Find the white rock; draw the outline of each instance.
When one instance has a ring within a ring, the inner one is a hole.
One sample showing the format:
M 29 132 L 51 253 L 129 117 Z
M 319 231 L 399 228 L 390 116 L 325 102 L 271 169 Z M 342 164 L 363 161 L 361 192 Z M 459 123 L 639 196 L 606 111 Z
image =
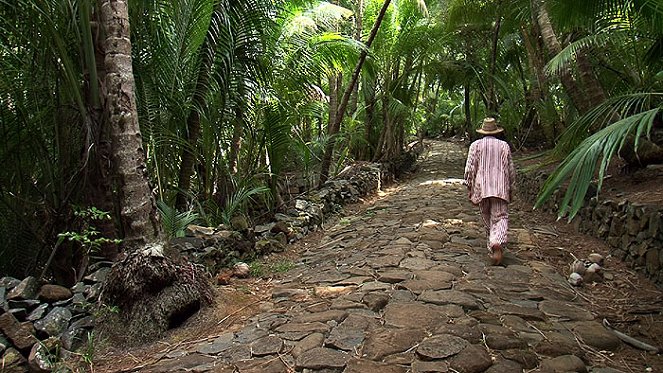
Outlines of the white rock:
M 590 273 L 594 273 L 598 274 L 602 271 L 602 267 L 598 264 L 596 263 L 592 263 L 587 269 L 586 271 Z
M 584 274 L 586 270 L 585 262 L 581 260 L 576 260 L 571 264 L 570 268 L 570 272 L 572 273 L 576 273 L 580 275 Z
M 250 273 L 250 270 L 249 265 L 243 262 L 239 262 L 234 265 L 233 269 L 233 273 L 236 277 L 243 278 L 249 277 Z
M 163 257 L 164 248 L 162 244 L 158 243 L 154 243 L 156 244 L 147 244 L 141 253 L 145 256 L 159 257 Z
M 604 258 L 601 254 L 595 253 L 593 253 L 588 256 L 588 260 L 593 263 L 600 264 L 598 265 L 603 265 Z
M 582 285 L 581 284 L 583 280 L 583 277 L 579 274 L 575 272 L 569 276 L 568 281 L 571 285 L 576 286 Z

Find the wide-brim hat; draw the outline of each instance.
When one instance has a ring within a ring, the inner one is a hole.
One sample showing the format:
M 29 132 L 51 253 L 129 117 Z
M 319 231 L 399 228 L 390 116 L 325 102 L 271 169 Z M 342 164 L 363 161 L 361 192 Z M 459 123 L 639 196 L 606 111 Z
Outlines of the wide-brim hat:
M 504 129 L 502 127 L 498 126 L 496 120 L 493 118 L 485 118 L 482 123 L 482 127 L 476 130 L 478 133 L 486 135 L 495 134 L 503 132 Z

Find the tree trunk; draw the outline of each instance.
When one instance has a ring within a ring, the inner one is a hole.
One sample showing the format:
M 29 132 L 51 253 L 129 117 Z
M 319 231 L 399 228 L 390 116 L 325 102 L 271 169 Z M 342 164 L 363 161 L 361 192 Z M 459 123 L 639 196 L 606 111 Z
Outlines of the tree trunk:
M 339 128 L 347 107 L 350 95 L 358 79 L 362 67 L 366 59 L 368 52 L 368 50 L 376 36 L 383 19 L 390 4 L 391 0 L 385 0 L 366 43 L 366 48 L 361 51 L 358 62 L 352 75 L 349 85 L 347 86 L 337 112 L 335 128 Z M 335 142 L 335 138 L 331 137 L 325 149 L 325 153 L 322 161 L 319 185 L 325 184 L 329 176 L 329 168 L 331 164 Z
M 594 108 L 607 100 L 604 89 L 594 73 L 592 65 L 587 56 L 589 49 L 580 49 L 576 56 L 576 60 L 579 77 L 583 87 L 589 108 Z
M 328 137 L 325 145 L 325 149 L 321 163 L 321 173 L 319 181 L 319 185 L 322 186 L 327 179 L 333 156 L 333 149 L 335 145 L 335 137 L 340 128 L 340 121 L 336 120 L 338 105 L 338 74 L 333 74 L 329 76 L 329 113 L 327 131 Z
M 488 116 L 495 116 L 498 111 L 498 107 L 495 89 L 495 80 L 499 35 L 502 17 L 499 13 L 496 20 L 493 34 L 490 64 L 490 73 L 487 97 L 488 104 L 487 107 L 487 112 Z M 497 6 L 499 11 L 501 0 Z
M 531 3 L 533 16 L 538 26 L 545 46 L 552 55 L 556 55 L 561 52 L 562 47 L 555 33 L 545 6 L 545 0 L 532 0 Z M 560 72 L 560 79 L 563 86 L 570 98 L 573 104 L 580 113 L 585 113 L 589 108 L 588 104 L 584 96 L 582 91 L 573 77 L 569 67 L 565 67 Z
M 470 88 L 470 81 L 466 81 L 464 88 L 464 102 L 465 124 L 465 133 L 472 137 L 472 130 L 473 124 L 472 126 L 471 109 L 471 104 L 470 99 L 471 101 Z
M 546 96 L 547 90 L 547 81 L 544 70 L 544 63 L 539 52 L 537 52 L 537 47 L 534 43 L 530 34 L 523 24 L 521 26 L 521 33 L 529 62 L 534 71 L 535 78 L 532 82 L 530 92 L 531 96 L 534 101 L 540 100 Z M 536 29 L 532 27 L 533 31 Z
M 119 307 L 120 313 L 108 313 L 109 320 L 99 323 L 100 328 L 113 338 L 115 343 L 134 345 L 148 342 L 160 337 L 168 330 L 181 324 L 202 307 L 212 303 L 214 294 L 209 277 L 202 266 L 174 259 L 155 248 L 150 248 L 143 250 L 136 250 L 112 267 L 104 284 L 101 301 L 107 304 Z
M 373 160 L 375 162 L 380 160 L 385 157 L 386 149 L 390 140 L 392 129 L 392 119 L 389 113 L 389 100 L 387 94 L 384 92 L 381 99 L 382 103 L 383 125 L 378 143 L 375 154 Z
M 239 153 L 241 145 L 244 127 L 243 122 L 243 116 L 242 111 L 238 105 L 235 110 L 235 120 L 233 124 L 233 135 L 229 155 L 228 166 L 229 172 L 233 175 L 237 174 L 238 170 L 238 165 Z
M 157 240 L 160 234 L 154 198 L 149 185 L 146 162 L 138 120 L 135 96 L 135 87 L 132 64 L 128 7 L 126 1 L 118 0 L 100 0 L 100 16 L 102 29 L 106 32 L 103 43 L 105 55 L 106 124 L 109 129 L 112 147 L 112 157 L 119 196 L 122 227 L 125 247 L 133 248 Z
M 365 94 L 366 113 L 364 123 L 364 136 L 365 142 L 368 146 L 362 148 L 359 159 L 364 160 L 370 160 L 374 153 L 370 150 L 376 148 L 376 144 L 374 143 L 373 128 L 375 117 L 375 106 L 376 102 L 375 91 L 375 86 L 372 81 L 371 87 L 367 88 L 365 83 L 363 86 L 363 90 Z
M 355 16 L 355 34 L 354 39 L 360 42 L 362 37 L 363 27 L 363 14 L 364 0 L 358 0 L 356 13 Z M 352 92 L 350 99 L 349 107 L 348 111 L 350 116 L 354 115 L 357 109 L 358 98 L 359 84 L 356 84 Z
M 212 65 L 214 51 L 212 37 L 208 35 L 201 49 L 202 59 L 200 68 L 198 72 L 195 89 L 191 105 L 191 110 L 187 118 L 186 145 L 182 148 L 181 155 L 181 160 L 178 178 L 178 191 L 176 197 L 175 208 L 180 211 L 187 211 L 187 195 L 191 186 L 191 178 L 194 172 L 194 166 L 196 159 L 195 151 L 199 139 L 201 135 L 201 117 L 200 112 L 206 105 L 204 94 L 207 90 L 210 70 Z

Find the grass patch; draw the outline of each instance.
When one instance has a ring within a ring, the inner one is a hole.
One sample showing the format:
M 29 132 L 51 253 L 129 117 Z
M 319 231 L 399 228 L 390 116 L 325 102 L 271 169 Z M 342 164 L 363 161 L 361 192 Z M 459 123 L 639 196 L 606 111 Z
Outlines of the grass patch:
M 289 260 L 284 259 L 271 263 L 265 263 L 258 261 L 251 262 L 249 265 L 250 273 L 252 277 L 268 277 L 275 274 L 279 274 L 287 272 L 295 266 L 293 262 Z

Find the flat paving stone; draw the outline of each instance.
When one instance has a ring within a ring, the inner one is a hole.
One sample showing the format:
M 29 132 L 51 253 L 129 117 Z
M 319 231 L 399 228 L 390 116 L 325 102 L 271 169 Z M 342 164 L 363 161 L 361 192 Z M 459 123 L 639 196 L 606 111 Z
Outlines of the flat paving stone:
M 530 307 L 525 307 L 513 304 L 500 304 L 502 305 L 497 305 L 490 308 L 490 310 L 500 315 L 510 315 L 517 316 L 525 320 L 530 320 L 543 321 L 545 317 L 544 313 L 540 310 L 536 308 Z
M 182 371 L 191 370 L 196 367 L 206 365 L 214 362 L 214 358 L 209 356 L 197 354 L 192 354 L 190 355 L 186 355 L 176 359 L 163 360 L 149 367 L 142 370 L 140 372 L 153 373 L 164 373 Z
M 195 348 L 196 352 L 203 354 L 212 355 L 217 354 L 230 348 L 233 344 L 234 334 L 232 333 L 226 333 L 222 335 L 209 342 L 202 343 Z
M 453 304 L 461 306 L 465 309 L 472 310 L 480 309 L 481 307 L 477 300 L 474 296 L 459 291 L 451 290 L 441 290 L 439 291 L 424 291 L 417 299 L 422 302 L 440 305 Z
M 305 352 L 314 348 L 318 347 L 322 347 L 325 339 L 325 335 L 321 333 L 314 333 L 307 336 L 300 341 L 297 342 L 293 347 L 291 351 L 291 355 L 296 358 Z
M 486 349 L 483 345 L 475 344 L 474 345 L 470 345 L 454 356 L 449 359 L 450 367 L 458 372 L 471 373 L 479 373 L 483 372 L 493 364 L 491 357 Z
M 545 314 L 550 317 L 565 319 L 576 321 L 590 321 L 595 319 L 593 314 L 585 308 L 565 302 L 545 300 L 539 303 L 539 309 Z
M 414 373 L 424 373 L 445 372 L 449 372 L 449 364 L 445 361 L 427 361 L 415 360 L 411 365 L 411 371 Z
M 337 350 L 323 347 L 317 347 L 304 352 L 296 359 L 295 365 L 296 369 L 315 369 L 317 370 L 331 368 L 344 368 L 350 357 L 348 354 Z
M 445 323 L 449 320 L 437 306 L 418 303 L 401 303 L 391 302 L 385 307 L 384 314 L 384 318 L 386 325 L 400 328 L 423 329 L 431 330 L 441 323 Z
M 580 338 L 583 342 L 599 350 L 608 351 L 617 351 L 622 345 L 621 340 L 613 333 L 605 328 L 601 323 L 594 321 L 590 321 L 588 322 L 578 322 L 573 324 L 571 328 Z
M 405 373 L 409 370 L 405 367 L 399 366 L 362 359 L 353 358 L 347 362 L 345 370 L 343 370 L 343 373 L 374 373 L 378 372 L 383 373 Z
M 443 359 L 458 353 L 470 344 L 465 339 L 449 334 L 440 334 L 423 340 L 416 349 L 417 354 L 428 360 Z
M 281 359 L 268 358 L 261 358 L 250 360 L 240 361 L 235 364 L 239 373 L 278 373 L 287 372 L 288 368 Z
M 403 352 L 410 349 L 426 337 L 427 333 L 424 329 L 404 329 L 390 328 L 388 329 L 379 329 L 372 332 L 366 337 L 363 350 L 363 356 L 371 360 L 379 361 L 388 356 Z
M 401 282 L 412 278 L 414 274 L 410 271 L 406 270 L 398 270 L 390 270 L 382 271 L 378 272 L 378 281 L 392 284 Z
M 345 351 L 352 351 L 356 348 L 360 347 L 365 338 L 365 333 L 371 324 L 368 318 L 358 315 L 352 314 L 345 319 L 342 323 L 333 329 L 325 341 L 325 346 L 333 347 Z
M 581 359 L 574 355 L 564 355 L 555 358 L 543 360 L 540 367 L 545 372 L 549 371 L 552 372 L 576 372 L 583 373 L 587 372 L 587 368 L 585 364 Z
M 251 345 L 251 350 L 252 356 L 257 356 L 259 357 L 269 355 L 278 354 L 283 349 L 284 343 L 282 339 L 275 336 L 267 336 L 254 341 Z
M 436 264 L 434 260 L 418 257 L 412 257 L 403 259 L 399 264 L 399 267 L 404 268 L 411 270 L 426 270 L 432 268 Z
M 339 323 L 343 321 L 347 316 L 349 312 L 341 310 L 326 310 L 328 311 L 316 312 L 307 314 L 303 314 L 292 319 L 292 323 L 314 323 L 316 322 L 325 323 L 331 320 L 333 320 Z

